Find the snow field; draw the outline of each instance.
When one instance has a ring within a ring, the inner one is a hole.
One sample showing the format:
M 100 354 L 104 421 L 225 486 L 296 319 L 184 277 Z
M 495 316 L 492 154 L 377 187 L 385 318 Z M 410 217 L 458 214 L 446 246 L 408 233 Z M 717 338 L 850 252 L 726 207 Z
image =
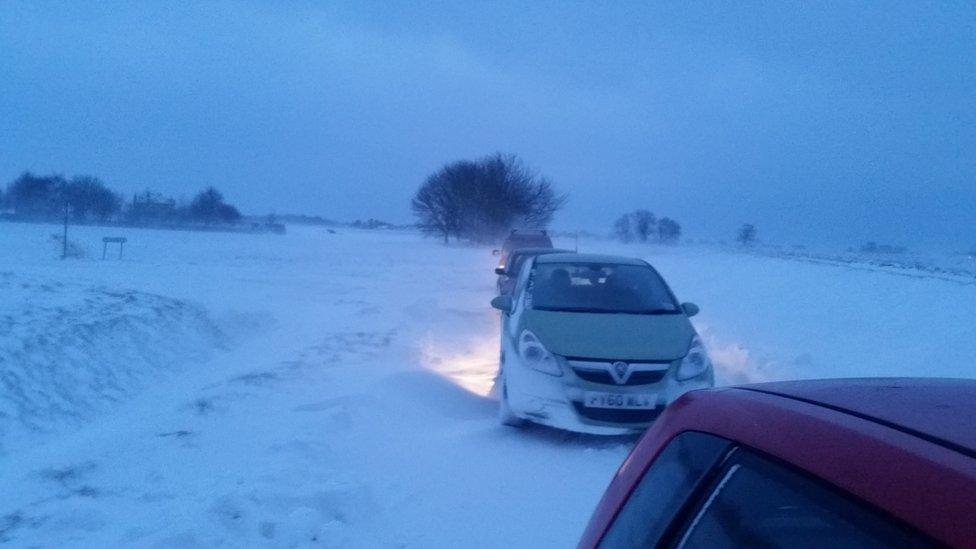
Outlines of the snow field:
M 211 358 L 185 367 L 107 411 L 89 414 L 86 427 L 74 430 L 56 421 L 34 444 L 6 457 L 1 475 L 8 490 L 0 500 L 0 536 L 16 545 L 255 546 L 383 546 L 506 545 L 516 538 L 539 546 L 571 544 L 630 441 L 593 439 L 543 430 L 509 431 L 495 424 L 495 403 L 484 395 L 495 366 L 489 340 L 498 320 L 486 305 L 491 291 L 490 256 L 483 249 L 444 248 L 411 235 L 307 230 L 282 237 L 138 232 L 123 263 L 88 258 L 64 265 L 31 248 L 16 275 L 59 277 L 86 286 L 138 287 L 204 309 L 228 339 L 227 350 L 214 348 Z M 468 376 L 479 381 L 467 389 L 459 383 Z
M 129 241 L 123 261 L 100 261 L 100 238 L 120 229 L 72 228 L 73 239 L 90 252 L 82 259 L 60 262 L 50 240 L 51 226 L 4 224 L 0 226 L 0 379 L 15 381 L 4 388 L 0 465 L 0 539 L 14 546 L 333 547 L 571 547 L 633 439 L 589 437 L 540 428 L 510 429 L 496 424 L 492 386 L 497 363 L 497 314 L 487 306 L 493 294 L 493 259 L 488 249 L 439 245 L 412 234 L 291 227 L 285 236 L 123 230 Z M 694 322 L 708 344 L 721 383 L 851 375 L 932 375 L 973 377 L 976 351 L 976 285 L 690 247 L 644 247 L 583 240 L 581 250 L 644 256 L 661 271 L 680 298 L 703 307 Z M 16 415 L 12 388 L 22 388 L 32 413 Z

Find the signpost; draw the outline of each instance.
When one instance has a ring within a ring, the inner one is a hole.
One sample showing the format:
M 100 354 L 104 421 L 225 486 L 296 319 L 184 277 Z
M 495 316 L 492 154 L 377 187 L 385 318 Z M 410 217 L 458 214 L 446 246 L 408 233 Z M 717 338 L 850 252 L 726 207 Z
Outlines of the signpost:
M 103 237 L 103 261 L 106 257 L 107 251 L 107 245 L 110 243 L 119 243 L 119 252 L 118 259 L 122 259 L 123 251 L 123 245 L 127 242 L 127 238 L 123 237 Z

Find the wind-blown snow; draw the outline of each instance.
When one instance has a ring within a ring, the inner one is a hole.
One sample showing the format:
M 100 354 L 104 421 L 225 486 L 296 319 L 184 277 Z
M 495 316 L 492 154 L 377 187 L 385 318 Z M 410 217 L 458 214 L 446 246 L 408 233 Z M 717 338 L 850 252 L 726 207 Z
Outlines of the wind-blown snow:
M 492 386 L 497 360 L 497 315 L 487 306 L 493 291 L 492 258 L 484 248 L 445 247 L 412 234 L 291 227 L 285 236 L 75 228 L 72 237 L 90 253 L 84 259 L 59 262 L 49 226 L 0 224 L 0 373 L 4 381 L 0 468 L 0 540 L 17 545 L 432 547 L 563 547 L 572 545 L 633 439 L 588 437 L 539 428 L 517 430 L 496 425 Z M 645 256 L 660 269 L 682 299 L 699 303 L 703 313 L 694 321 L 709 346 L 721 382 L 847 375 L 975 375 L 969 357 L 976 355 L 976 285 L 705 249 L 640 247 L 583 241 L 583 249 Z M 100 238 L 121 233 L 129 238 L 124 259 L 100 261 Z M 17 397 L 34 413 L 15 418 Z
M 224 337 L 201 309 L 185 302 L 143 292 L 23 278 L 10 272 L 0 273 L 0 290 L 5 298 L 0 303 L 0 427 L 0 444 L 8 444 L 14 437 L 66 426 L 77 427 L 151 381 L 170 371 L 202 360 L 223 343 Z

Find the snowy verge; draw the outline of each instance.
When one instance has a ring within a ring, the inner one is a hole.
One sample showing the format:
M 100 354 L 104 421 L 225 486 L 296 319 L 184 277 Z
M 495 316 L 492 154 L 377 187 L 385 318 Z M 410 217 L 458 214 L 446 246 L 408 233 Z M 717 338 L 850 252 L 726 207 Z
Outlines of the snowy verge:
M 80 425 L 161 376 L 190 362 L 205 359 L 214 348 L 224 346 L 226 338 L 204 310 L 186 302 L 142 292 L 27 278 L 8 272 L 0 274 L 0 292 L 4 296 L 0 308 L 0 451 L 8 450 L 20 438 Z

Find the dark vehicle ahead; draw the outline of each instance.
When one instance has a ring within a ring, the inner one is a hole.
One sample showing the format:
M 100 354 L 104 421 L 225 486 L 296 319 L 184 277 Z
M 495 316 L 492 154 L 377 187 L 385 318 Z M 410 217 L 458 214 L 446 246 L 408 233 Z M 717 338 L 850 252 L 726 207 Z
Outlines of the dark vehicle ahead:
M 554 248 L 551 239 L 546 230 L 513 229 L 504 242 L 501 249 L 493 251 L 494 255 L 499 255 L 499 261 L 496 268 L 505 268 L 510 255 L 514 250 L 524 248 Z
M 582 548 L 680 547 L 769 547 L 802 548 L 976 546 L 976 431 L 976 380 L 881 378 L 770 383 L 689 392 L 672 404 L 644 434 L 609 485 L 578 546 Z
M 496 267 L 495 272 L 498 276 L 497 284 L 497 288 L 499 295 L 510 295 L 515 287 L 519 272 L 522 267 L 528 259 L 542 255 L 557 253 L 575 253 L 571 250 L 551 248 L 518 248 L 510 254 L 504 267 Z

